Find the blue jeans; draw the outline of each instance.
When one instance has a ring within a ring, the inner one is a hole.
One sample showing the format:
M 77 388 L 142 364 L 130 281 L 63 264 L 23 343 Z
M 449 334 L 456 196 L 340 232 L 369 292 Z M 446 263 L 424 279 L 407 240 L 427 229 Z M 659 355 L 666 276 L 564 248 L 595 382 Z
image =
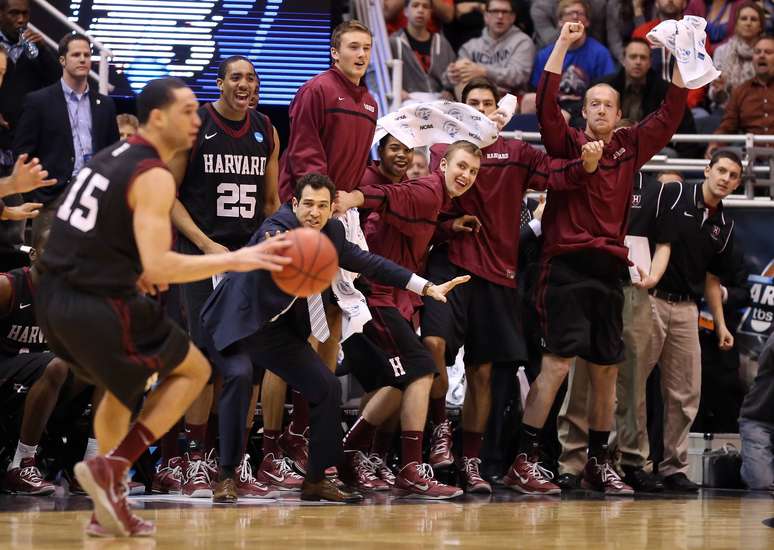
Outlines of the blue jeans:
M 742 459 L 741 477 L 748 487 L 755 490 L 771 490 L 774 486 L 774 424 L 757 421 L 744 418 L 740 418 L 739 427 L 742 447 L 741 451 Z

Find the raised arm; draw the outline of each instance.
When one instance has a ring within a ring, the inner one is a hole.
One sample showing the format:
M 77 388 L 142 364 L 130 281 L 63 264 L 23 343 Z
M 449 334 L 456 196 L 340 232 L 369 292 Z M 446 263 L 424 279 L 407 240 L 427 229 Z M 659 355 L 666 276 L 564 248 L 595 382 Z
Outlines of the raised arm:
M 154 168 L 143 173 L 136 178 L 128 195 L 128 202 L 133 211 L 133 228 L 144 271 L 143 278 L 147 283 L 159 285 L 197 281 L 225 271 L 249 271 L 255 269 L 280 270 L 291 259 L 275 254 L 290 244 L 283 236 L 267 240 L 257 245 L 243 248 L 233 252 L 196 256 L 181 254 L 171 251 L 172 233 L 170 212 L 175 201 L 175 183 L 170 171 L 160 168 Z
M 588 175 L 596 171 L 604 146 L 603 141 L 587 142 L 582 148 L 581 158 L 573 160 L 555 159 L 531 146 L 525 144 L 523 148 L 522 159 L 526 159 L 528 163 L 528 174 L 526 182 L 529 188 L 539 191 L 550 189 L 557 190 L 568 190 L 575 189 L 584 185 L 588 182 Z

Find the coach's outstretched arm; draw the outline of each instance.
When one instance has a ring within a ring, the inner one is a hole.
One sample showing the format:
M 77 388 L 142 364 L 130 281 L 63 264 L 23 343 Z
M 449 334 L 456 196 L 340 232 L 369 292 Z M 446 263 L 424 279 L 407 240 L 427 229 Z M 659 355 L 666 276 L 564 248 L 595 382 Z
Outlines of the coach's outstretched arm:
M 144 270 L 143 277 L 149 284 L 181 283 L 201 280 L 224 271 L 250 271 L 256 269 L 280 271 L 291 259 L 275 254 L 290 244 L 284 236 L 277 236 L 253 246 L 245 247 L 233 252 L 195 256 L 171 252 L 172 230 L 169 213 L 175 201 L 175 182 L 170 172 L 162 168 L 153 168 L 141 174 L 133 183 L 128 194 L 128 202 L 134 213 L 133 220 L 135 238 Z

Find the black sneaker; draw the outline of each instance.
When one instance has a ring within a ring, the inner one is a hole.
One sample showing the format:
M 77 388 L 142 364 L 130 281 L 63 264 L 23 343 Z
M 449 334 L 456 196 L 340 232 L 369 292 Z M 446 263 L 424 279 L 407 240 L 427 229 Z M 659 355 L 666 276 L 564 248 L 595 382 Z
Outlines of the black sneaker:
M 560 487 L 563 492 L 578 490 L 581 488 L 580 484 L 581 476 L 569 473 L 564 473 L 559 475 L 555 483 Z
M 663 481 L 665 490 L 673 492 L 690 493 L 698 492 L 699 488 L 699 485 L 689 480 L 684 473 L 677 473 L 665 477 Z
M 644 469 L 625 466 L 623 467 L 624 477 L 624 481 L 637 492 L 644 492 L 648 493 L 661 492 L 664 490 L 664 484 L 660 477 L 654 474 L 647 472 Z

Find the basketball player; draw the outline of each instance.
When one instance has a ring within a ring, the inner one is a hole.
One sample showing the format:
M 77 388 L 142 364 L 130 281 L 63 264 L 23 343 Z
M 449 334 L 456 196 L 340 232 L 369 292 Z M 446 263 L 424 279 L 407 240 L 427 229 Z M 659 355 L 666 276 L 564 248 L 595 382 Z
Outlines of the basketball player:
M 581 23 L 565 23 L 541 77 L 537 94 L 539 119 L 543 141 L 549 154 L 566 158 L 576 158 L 583 144 L 592 139 L 601 139 L 606 143 L 599 169 L 586 187 L 570 192 L 549 192 L 543 219 L 543 256 L 536 297 L 544 350 L 540 373 L 530 388 L 524 414 L 517 457 L 504 479 L 506 485 L 522 493 L 555 494 L 560 490 L 550 479 L 551 475 L 539 463 L 539 436 L 556 394 L 576 356 L 588 361 L 592 392 L 589 426 L 588 459 L 584 472 L 584 482 L 590 488 L 606 492 L 631 492 L 612 467 L 607 445 L 614 415 L 617 365 L 624 357 L 622 335 L 623 279 L 627 277 L 628 249 L 623 242 L 635 174 L 651 157 L 668 143 L 682 119 L 687 92 L 676 68 L 665 100 L 659 109 L 632 127 L 614 130 L 621 117 L 619 94 L 609 86 L 597 85 L 588 89 L 584 97 L 583 114 L 587 122 L 585 132 L 570 128 L 562 115 L 557 99 L 564 58 L 570 46 L 585 34 Z
M 480 475 L 480 451 L 491 408 L 491 362 L 515 362 L 526 357 L 520 337 L 516 280 L 520 227 L 519 211 L 527 188 L 568 190 L 586 185 L 590 174 L 598 167 L 592 154 L 601 153 L 601 142 L 590 147 L 589 158 L 582 161 L 554 160 L 521 140 L 499 139 L 482 150 L 483 158 L 478 183 L 471 192 L 454 201 L 457 213 L 475 217 L 477 230 L 458 233 L 449 240 L 448 245 L 435 247 L 429 258 L 427 271 L 431 280 L 444 280 L 454 275 L 470 274 L 472 283 L 450 296 L 446 304 L 426 302 L 422 314 L 422 334 L 424 342 L 433 355 L 440 374 L 431 395 L 431 416 L 434 426 L 430 462 L 432 466 L 445 467 L 452 463 L 450 424 L 445 414 L 446 365 L 453 364 L 460 347 L 464 345 L 467 388 L 462 415 L 462 452 L 461 467 L 462 487 L 468 492 L 491 493 L 491 486 Z M 484 78 L 470 80 L 462 92 L 462 101 L 489 117 L 497 112 L 498 90 L 494 83 Z M 431 166 L 437 167 L 447 146 L 441 144 L 431 147 Z
M 70 185 L 53 223 L 47 247 L 41 260 L 41 278 L 36 301 L 36 313 L 51 350 L 74 367 L 81 376 L 106 389 L 93 422 L 101 455 L 75 465 L 76 478 L 94 501 L 95 513 L 86 531 L 91 535 L 146 536 L 154 533 L 154 525 L 131 514 L 125 494 L 125 478 L 131 464 L 156 440 L 173 426 L 203 388 L 211 373 L 208 362 L 179 327 L 166 317 L 159 303 L 142 295 L 139 290 L 153 293 L 171 283 L 184 283 L 227 271 L 279 269 L 289 260 L 273 254 L 288 244 L 281 238 L 231 252 L 194 256 L 171 252 L 172 230 L 170 215 L 175 200 L 176 182 L 164 163 L 191 147 L 201 124 L 196 97 L 182 81 L 173 77 L 149 81 L 138 97 L 137 110 L 141 126 L 138 135 L 99 152 Z M 154 386 L 131 427 L 132 413 L 140 397 L 150 386 Z
M 199 113 L 202 123 L 192 151 L 180 153 L 170 167 L 180 183 L 178 198 L 172 213 L 172 220 L 179 233 L 178 250 L 187 254 L 208 254 L 235 250 L 247 242 L 266 216 L 274 212 L 279 205 L 277 191 L 279 141 L 277 134 L 268 117 L 249 107 L 258 92 L 259 82 L 252 62 L 242 56 L 233 56 L 221 61 L 216 82 L 220 91 L 219 99 L 200 108 Z M 182 495 L 207 498 L 212 496 L 210 485 L 215 466 L 210 454 L 205 462 L 203 449 L 213 396 L 211 383 L 186 415 L 186 430 L 189 440 L 189 448 L 182 465 L 183 478 Z M 213 280 L 204 280 L 181 286 L 181 296 L 187 315 L 187 325 L 193 342 L 204 350 L 199 319 L 202 305 L 212 291 Z M 245 494 L 261 495 L 266 491 L 247 474 L 239 489 Z M 260 371 L 253 383 L 260 384 Z M 169 466 L 161 463 L 159 473 Z
M 301 491 L 301 499 L 349 502 L 363 499 L 360 494 L 339 486 L 325 475 L 325 469 L 340 463 L 342 448 L 339 424 L 341 388 L 336 377 L 313 350 L 308 339 L 313 329 L 318 340 L 324 341 L 331 333 L 325 324 L 320 295 L 315 299 L 294 298 L 279 289 L 270 276 L 256 272 L 248 275 L 228 273 L 203 308 L 202 319 L 205 332 L 211 337 L 210 354 L 220 356 L 214 363 L 223 379 L 223 391 L 239 397 L 233 400 L 234 416 L 243 418 L 249 396 L 248 386 L 243 383 L 252 376 L 254 365 L 260 365 L 276 374 L 301 392 L 311 405 L 309 461 Z M 434 285 L 391 261 L 363 250 L 346 240 L 343 224 L 338 219 L 331 219 L 336 188 L 328 177 L 320 174 L 308 174 L 299 179 L 292 202 L 284 204 L 278 212 L 266 220 L 250 242 L 261 242 L 267 235 L 303 227 L 322 231 L 332 242 L 337 251 L 339 267 L 362 274 L 381 284 L 405 289 L 440 300 L 462 279 Z M 235 471 L 226 467 L 234 462 L 235 456 L 221 456 L 220 481 L 216 484 L 213 497 L 216 502 L 237 502 Z

